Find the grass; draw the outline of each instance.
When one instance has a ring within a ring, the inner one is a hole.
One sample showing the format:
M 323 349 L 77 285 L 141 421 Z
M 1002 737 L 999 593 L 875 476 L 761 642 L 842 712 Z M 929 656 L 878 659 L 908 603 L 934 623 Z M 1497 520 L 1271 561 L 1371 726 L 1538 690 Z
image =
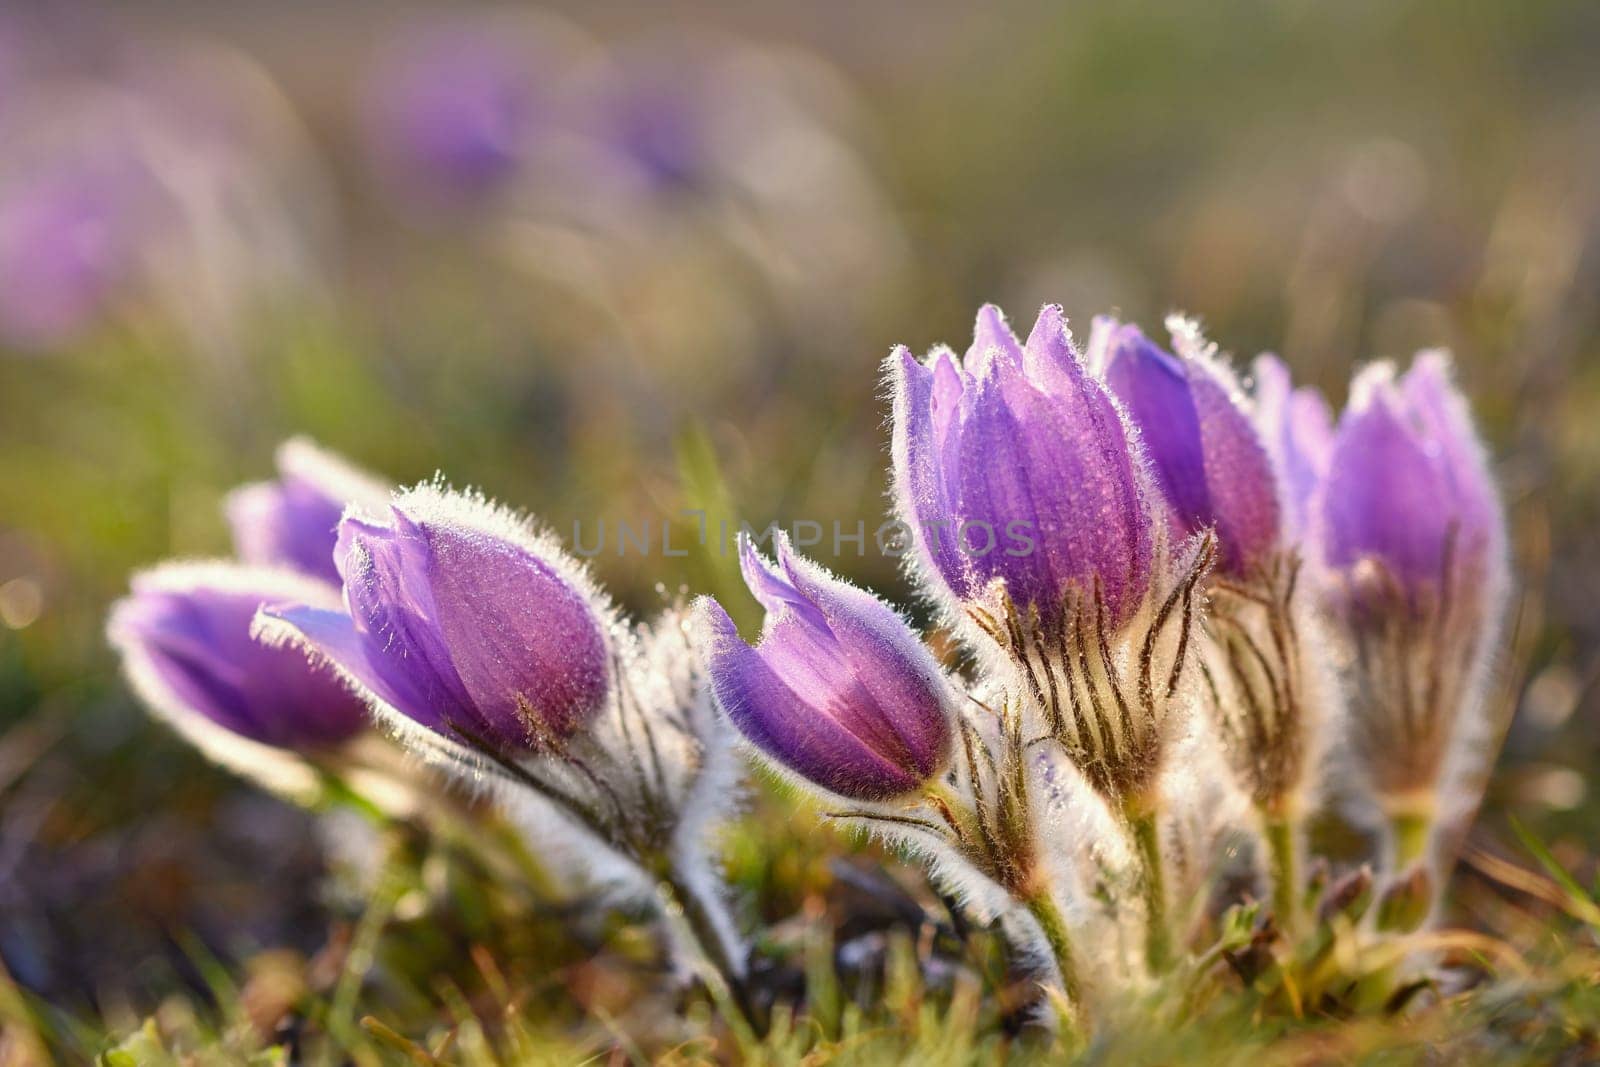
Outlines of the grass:
M 762 919 L 754 978 L 766 1006 L 766 1033 L 758 1039 L 729 1025 L 706 989 L 686 986 L 663 968 L 659 930 L 642 914 L 617 914 L 529 869 L 535 857 L 506 857 L 514 839 L 492 819 L 433 838 L 401 825 L 376 827 L 380 867 L 342 885 L 347 903 L 317 953 L 261 949 L 226 967 L 196 941 L 184 945 L 200 981 L 197 993 L 168 995 L 149 1016 L 119 1024 L 54 1008 L 0 976 L 4 1047 L 23 1063 L 98 1059 L 103 1064 L 458 1064 L 464 1066 L 585 1063 L 952 1064 L 1062 1062 L 1219 1064 L 1338 1063 L 1576 1063 L 1600 1053 L 1600 905 L 1534 836 L 1518 825 L 1508 842 L 1475 839 L 1454 883 L 1448 922 L 1385 947 L 1357 934 L 1366 898 L 1337 910 L 1291 950 L 1250 903 L 1232 908 L 1209 923 L 1196 952 L 1154 986 L 1101 998 L 1086 1039 L 1050 1026 L 1051 1006 L 991 930 L 973 928 L 893 856 L 822 829 L 795 800 L 764 790 L 727 839 L 729 868 L 750 922 Z

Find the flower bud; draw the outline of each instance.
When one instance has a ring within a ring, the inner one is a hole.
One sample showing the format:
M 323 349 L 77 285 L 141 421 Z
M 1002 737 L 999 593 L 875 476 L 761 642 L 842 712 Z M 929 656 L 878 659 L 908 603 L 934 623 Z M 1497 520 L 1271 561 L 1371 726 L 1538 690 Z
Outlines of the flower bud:
M 612 687 L 606 603 L 578 567 L 550 540 L 480 499 L 423 485 L 396 496 L 385 523 L 350 514 L 340 524 L 336 560 L 344 585 L 344 612 L 303 605 L 266 609 L 261 626 L 266 632 L 301 642 L 330 661 L 369 695 L 379 713 L 402 728 L 412 721 L 450 738 L 512 754 L 545 751 L 585 728 L 605 707 Z
M 223 505 L 239 559 L 247 563 L 268 566 L 284 566 L 336 584 L 341 580 L 334 559 L 338 525 L 347 505 L 382 512 L 390 493 L 380 481 L 301 437 L 284 442 L 276 452 L 279 480 L 243 486 L 230 493 Z
M 1397 382 L 1391 364 L 1377 364 L 1364 371 L 1353 384 L 1351 404 L 1340 421 L 1332 450 L 1321 514 L 1326 564 L 1344 578 L 1348 608 L 1380 617 L 1399 609 L 1421 616 L 1452 594 L 1470 602 L 1482 600 L 1482 581 L 1498 566 L 1504 546 L 1504 519 L 1493 481 L 1465 404 L 1449 380 L 1448 358 L 1439 352 L 1422 353 L 1409 372 Z
M 1347 873 L 1331 885 L 1321 902 L 1318 912 L 1319 920 L 1325 925 L 1337 916 L 1341 916 L 1353 924 L 1358 923 L 1365 914 L 1372 901 L 1373 875 L 1370 866 L 1364 865 Z
M 114 605 L 108 624 L 108 638 L 121 655 L 135 690 L 151 708 L 204 747 L 218 736 L 216 728 L 261 744 L 297 751 L 329 748 L 358 734 L 368 721 L 363 705 L 329 668 L 310 663 L 302 651 L 264 645 L 251 638 L 252 621 L 261 605 L 304 600 L 329 608 L 336 601 L 332 591 L 288 573 L 221 564 L 170 564 L 134 577 L 131 594 Z
M 1216 529 L 1219 543 L 1218 570 L 1224 574 L 1247 577 L 1257 573 L 1282 542 L 1282 513 L 1275 476 L 1268 453 L 1245 408 L 1232 373 L 1205 350 L 1174 357 L 1147 339 L 1138 328 L 1104 317 L 1096 318 L 1089 351 L 1097 354 L 1105 382 L 1138 429 L 1177 535 L 1184 538 L 1208 527 Z
M 1425 922 L 1433 904 L 1432 880 L 1427 868 L 1418 865 L 1389 885 L 1384 891 L 1378 903 L 1375 921 L 1377 929 L 1383 932 L 1406 933 L 1416 930 Z
M 973 345 L 962 360 L 941 348 L 923 365 L 902 347 L 890 357 L 889 373 L 894 384 L 893 449 L 895 492 L 902 520 L 911 526 L 924 575 L 962 602 L 982 600 L 997 580 L 1024 616 L 1032 606 L 1047 633 L 1057 631 L 1068 596 L 1101 597 L 1109 626 L 1122 627 L 1140 608 L 1152 583 L 1153 523 L 1138 483 L 1138 465 L 1128 431 L 1111 397 L 1085 372 L 1058 306 L 1044 307 L 1025 345 L 1018 342 L 998 309 L 988 305 L 979 312 Z
M 912 793 L 942 772 L 949 756 L 955 695 L 936 661 L 900 616 L 882 601 L 794 555 L 784 535 L 776 535 L 777 567 L 762 561 L 746 537 L 739 545 L 745 581 L 767 612 L 762 638 L 754 648 L 744 642 L 723 608 L 709 597 L 698 601 L 699 624 L 706 638 L 708 671 L 717 700 L 744 736 L 774 762 L 841 796 L 874 802 Z

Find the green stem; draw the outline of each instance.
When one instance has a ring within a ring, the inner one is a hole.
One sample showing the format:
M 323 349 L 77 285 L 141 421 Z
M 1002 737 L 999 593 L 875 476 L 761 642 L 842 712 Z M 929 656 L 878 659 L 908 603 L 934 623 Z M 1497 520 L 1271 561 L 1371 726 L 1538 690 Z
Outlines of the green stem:
M 366 908 L 356 926 L 339 976 L 330 999 L 326 1024 L 330 1033 L 342 1044 L 354 1043 L 358 1035 L 357 1008 L 363 983 L 373 965 L 381 937 L 407 887 L 406 871 L 411 860 L 410 843 L 402 829 L 395 827 L 383 843 L 383 858 L 379 875 Z
M 658 888 L 664 906 L 670 914 L 680 918 L 712 973 L 707 976 L 713 993 L 735 1017 L 729 1021 L 746 1032 L 744 1036 L 753 1042 L 757 1032 L 752 1004 L 744 977 L 745 971 L 741 950 L 728 934 L 726 922 L 718 921 L 722 911 L 721 903 L 708 900 L 687 880 L 672 872 L 660 881 Z
M 1124 805 L 1124 813 L 1140 864 L 1140 879 L 1147 920 L 1145 952 L 1147 965 L 1152 974 L 1163 974 L 1171 965 L 1172 949 L 1160 839 L 1156 813 L 1152 805 L 1131 801 Z
M 1023 903 L 1039 924 L 1049 945 L 1061 977 L 1064 992 L 1075 1008 L 1081 1003 L 1081 986 L 1066 921 L 1048 891 L 1040 891 L 1024 899 Z
M 1297 936 L 1300 922 L 1300 902 L 1302 894 L 1299 879 L 1299 831 L 1292 819 L 1283 815 L 1275 815 L 1262 811 L 1263 835 L 1267 845 L 1274 917 L 1280 930 L 1291 942 Z
M 1392 857 L 1392 875 L 1397 877 L 1425 858 L 1431 834 L 1432 822 L 1428 815 L 1415 810 L 1401 810 L 1391 814 L 1389 819 L 1391 835 Z
M 1046 883 L 1028 892 L 1010 890 L 1013 899 L 1018 900 L 1034 917 L 1039 924 L 1048 944 L 1061 978 L 1063 992 L 1077 1011 L 1080 1005 L 1081 987 L 1067 924 L 1055 903 Z M 942 783 L 936 781 L 928 784 L 925 791 L 930 800 L 937 800 L 964 829 L 965 834 L 974 839 L 988 833 L 975 811 L 959 796 Z M 999 883 L 993 871 L 989 876 Z M 1033 946 L 1016 946 L 1026 950 Z M 1042 871 L 1036 876 L 1042 881 Z

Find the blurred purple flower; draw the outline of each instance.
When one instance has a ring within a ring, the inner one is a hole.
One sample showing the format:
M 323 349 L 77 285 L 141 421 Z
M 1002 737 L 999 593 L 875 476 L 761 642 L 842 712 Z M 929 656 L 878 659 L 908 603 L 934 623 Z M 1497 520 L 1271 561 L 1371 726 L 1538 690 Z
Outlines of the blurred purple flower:
M 953 693 L 934 658 L 896 612 L 880 600 L 794 555 L 785 536 L 776 539 L 777 567 L 771 567 L 757 555 L 747 538 L 740 542 L 741 563 L 747 585 L 768 612 L 760 643 L 754 648 L 744 642 L 724 609 L 709 597 L 698 601 L 699 624 L 705 633 L 708 671 L 718 701 L 748 740 L 776 762 L 812 782 L 842 796 L 875 802 L 910 793 L 941 773 L 951 744 Z
M 901 518 L 910 525 L 928 577 L 941 582 L 960 600 L 980 599 L 997 578 L 1020 609 L 1033 605 L 1052 634 L 1069 591 L 1103 597 L 1108 623 L 1118 628 L 1137 612 L 1150 586 L 1153 566 L 1153 528 L 1127 426 L 1104 388 L 1090 377 L 1073 346 L 1059 306 L 1044 307 L 1025 345 L 1019 344 L 997 307 L 986 306 L 979 312 L 973 343 L 963 360 L 941 347 L 922 365 L 902 346 L 890 358 L 889 372 L 895 389 L 893 452 L 895 488 Z
M 329 668 L 311 663 L 299 649 L 266 646 L 251 638 L 253 620 L 262 604 L 333 596 L 333 592 L 281 572 L 222 564 L 173 564 L 135 576 L 131 594 L 115 604 L 107 631 L 141 697 L 156 711 L 189 733 L 204 732 L 207 722 L 255 742 L 296 751 L 322 749 L 346 740 L 360 732 L 368 721 L 364 706 Z
M 539 57 L 518 36 L 493 25 L 464 23 L 433 26 L 411 32 L 384 55 L 367 80 L 365 114 L 374 149 L 387 177 L 408 194 L 436 204 L 471 202 L 498 189 L 519 170 L 539 121 L 545 94 Z
M 0 304 L 0 338 L 20 347 L 40 350 L 70 343 L 94 325 L 131 264 L 137 216 L 133 175 L 125 168 L 104 160 L 65 159 L 0 191 Z
M 688 69 L 663 62 L 629 64 L 602 99 L 601 135 L 603 142 L 616 152 L 654 188 L 674 188 L 695 184 L 703 175 L 709 163 L 706 90 Z
M 1365 369 L 1352 384 L 1350 403 L 1339 422 L 1329 458 L 1325 489 L 1321 496 L 1321 534 L 1325 564 L 1343 578 L 1358 608 L 1386 611 L 1396 597 L 1416 612 L 1425 613 L 1443 596 L 1474 599 L 1504 554 L 1504 513 L 1466 404 L 1451 382 L 1448 358 L 1440 352 L 1420 353 L 1410 370 L 1397 381 L 1391 364 L 1376 364 Z
M 1104 317 L 1096 319 L 1089 349 L 1100 356 L 1103 378 L 1139 430 L 1145 450 L 1179 537 L 1214 527 L 1219 541 L 1219 565 L 1225 573 L 1248 576 L 1280 545 L 1282 512 L 1276 476 L 1261 438 L 1237 399 L 1237 385 L 1228 371 L 1203 353 L 1175 357 L 1148 340 L 1136 326 Z
M 1312 535 L 1309 526 L 1314 496 L 1326 475 L 1333 439 L 1332 412 L 1321 392 L 1311 387 L 1294 388 L 1288 368 L 1274 355 L 1261 355 L 1252 365 L 1256 421 L 1284 487 L 1290 537 L 1303 539 Z
M 284 566 L 338 584 L 341 578 L 334 560 L 338 524 L 348 504 L 381 513 L 389 498 L 389 491 L 380 481 L 304 439 L 293 439 L 282 444 L 275 455 L 280 479 L 241 487 L 229 494 L 224 506 L 238 557 L 246 563 Z
M 345 613 L 298 605 L 265 609 L 262 632 L 301 643 L 329 660 L 371 696 L 379 713 L 391 712 L 452 739 L 483 743 L 512 755 L 547 750 L 586 727 L 605 706 L 612 685 L 605 605 L 600 595 L 552 540 L 534 535 L 524 525 L 483 501 L 425 486 L 397 495 L 385 523 L 351 513 L 340 523 L 336 562 L 344 583 Z

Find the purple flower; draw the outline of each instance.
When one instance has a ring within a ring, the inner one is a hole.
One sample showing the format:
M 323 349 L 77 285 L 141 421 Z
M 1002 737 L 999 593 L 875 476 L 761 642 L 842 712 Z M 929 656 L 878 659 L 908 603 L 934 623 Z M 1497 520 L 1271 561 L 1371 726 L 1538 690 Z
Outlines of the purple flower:
M 700 179 L 711 161 L 707 109 L 710 103 L 703 69 L 697 65 L 662 61 L 663 57 L 635 56 L 622 65 L 617 81 L 604 92 L 600 103 L 600 139 L 653 187 L 665 189 L 690 185 Z
M 0 191 L 0 277 L 7 279 L 0 289 L 0 337 L 21 347 L 41 349 L 67 344 L 95 325 L 129 266 L 133 250 L 131 190 L 113 166 L 64 161 Z
M 1289 535 L 1295 538 L 1309 537 L 1313 498 L 1325 477 L 1333 439 L 1332 413 L 1326 399 L 1313 387 L 1294 388 L 1287 367 L 1273 355 L 1262 355 L 1252 364 L 1256 422 L 1277 469 L 1285 494 Z
M 1504 517 L 1490 471 L 1465 403 L 1451 382 L 1448 358 L 1440 352 L 1419 354 L 1411 369 L 1397 381 L 1391 364 L 1376 364 L 1363 371 L 1352 385 L 1350 404 L 1338 423 L 1321 500 L 1321 537 L 1325 564 L 1343 579 L 1357 607 L 1385 611 L 1397 596 L 1415 612 L 1424 613 L 1443 596 L 1468 600 L 1481 597 L 1504 552 Z
M 510 755 L 547 750 L 588 726 L 607 704 L 611 688 L 608 607 L 580 569 L 549 538 L 533 534 L 524 524 L 479 499 L 423 486 L 396 496 L 385 523 L 351 513 L 340 523 L 336 560 L 344 585 L 344 613 L 302 604 L 264 610 L 262 630 L 301 643 L 328 659 L 371 697 L 376 709 L 398 727 L 412 721 L 452 739 L 483 743 Z
M 895 389 L 893 455 L 896 495 L 902 520 L 910 525 L 924 570 L 962 600 L 981 599 L 997 578 L 1018 607 L 1035 606 L 1049 630 L 1059 621 L 1064 597 L 1071 591 L 1103 597 L 1108 622 L 1118 628 L 1138 610 L 1151 584 L 1154 532 L 1128 430 L 1109 395 L 1088 373 L 1074 349 L 1060 308 L 1044 307 L 1025 345 L 1019 343 L 995 306 L 979 311 L 973 344 L 962 361 L 943 348 L 922 365 L 902 346 L 889 359 Z
M 777 567 L 763 561 L 745 538 L 739 547 L 746 584 L 768 612 L 759 645 L 747 646 L 723 608 L 709 597 L 698 601 L 699 623 L 706 635 L 707 667 L 716 698 L 745 737 L 770 758 L 808 780 L 842 796 L 875 802 L 911 793 L 942 772 L 951 746 L 953 694 L 936 661 L 897 613 L 875 597 L 794 556 L 784 535 L 777 535 Z
M 1179 537 L 1214 527 L 1219 541 L 1219 563 L 1223 572 L 1245 577 L 1259 567 L 1279 547 L 1282 523 L 1277 480 L 1267 450 L 1239 400 L 1233 375 L 1203 350 L 1175 357 L 1148 340 L 1136 326 L 1097 317 L 1090 343 L 1106 382 L 1140 432 L 1151 465 Z
M 341 579 L 334 557 L 339 522 L 348 504 L 381 513 L 389 498 L 389 491 L 376 479 L 302 438 L 284 442 L 276 452 L 279 480 L 243 486 L 229 494 L 224 506 L 238 557 L 246 563 L 287 567 L 338 584 Z
M 131 594 L 113 606 L 107 631 L 141 697 L 155 710 L 191 735 L 215 734 L 210 725 L 259 743 L 296 751 L 323 749 L 360 733 L 367 721 L 366 709 L 331 670 L 311 663 L 299 649 L 267 646 L 251 639 L 252 623 L 261 605 L 293 600 L 324 604 L 334 594 L 319 585 L 282 572 L 223 564 L 174 564 L 135 576 Z
M 409 194 L 421 200 L 447 204 L 474 201 L 502 186 L 520 168 L 539 119 L 545 93 L 543 65 L 537 50 L 510 27 L 487 24 L 441 24 L 412 32 L 388 51 L 369 78 L 366 114 L 376 154 L 392 179 Z

